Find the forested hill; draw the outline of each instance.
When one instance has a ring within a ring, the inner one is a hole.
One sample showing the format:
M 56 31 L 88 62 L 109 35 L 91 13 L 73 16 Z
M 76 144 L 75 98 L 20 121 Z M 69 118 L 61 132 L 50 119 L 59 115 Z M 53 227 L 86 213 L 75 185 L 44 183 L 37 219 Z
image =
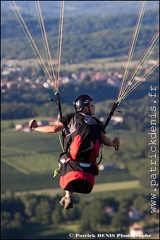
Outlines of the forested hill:
M 67 61 L 78 62 L 87 59 L 121 56 L 127 54 L 136 23 L 137 18 L 137 14 L 122 14 L 124 15 L 112 16 L 107 16 L 91 17 L 87 16 L 82 18 L 73 18 L 71 17 L 65 18 L 63 34 L 63 51 L 62 58 L 63 62 Z M 1 58 L 12 59 L 26 59 L 33 58 L 33 56 L 29 50 L 30 46 L 27 47 L 27 43 L 23 36 L 22 39 L 22 31 L 18 22 L 14 19 L 6 18 L 2 13 L 1 32 Z M 159 14 L 157 10 L 152 10 L 145 13 L 142 23 L 137 45 L 136 51 L 140 53 L 144 51 L 150 42 L 152 37 L 157 29 Z M 46 29 L 50 44 L 52 55 L 56 58 L 59 26 L 59 18 L 47 18 L 45 22 Z M 38 20 L 26 18 L 25 21 L 29 29 L 32 29 L 31 33 L 34 33 L 37 45 L 42 49 L 42 38 Z

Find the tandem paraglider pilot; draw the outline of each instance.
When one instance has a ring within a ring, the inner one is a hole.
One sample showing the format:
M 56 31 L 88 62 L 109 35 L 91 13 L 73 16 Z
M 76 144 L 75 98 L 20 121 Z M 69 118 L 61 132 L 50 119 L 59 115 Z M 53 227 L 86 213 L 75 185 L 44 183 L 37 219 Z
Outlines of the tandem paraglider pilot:
M 65 195 L 59 202 L 65 209 L 69 209 L 73 207 L 73 202 L 72 195 L 74 192 L 78 193 L 87 194 L 91 192 L 93 188 L 95 176 L 99 174 L 98 168 L 98 164 L 96 160 L 99 154 L 100 149 L 102 144 L 111 147 L 115 148 L 119 146 L 119 138 L 115 137 L 113 141 L 108 138 L 105 134 L 102 122 L 93 116 L 95 112 L 95 108 L 92 97 L 88 95 L 80 95 L 73 103 L 75 109 L 75 113 L 71 113 L 66 115 L 62 117 L 61 121 L 55 125 L 51 126 L 38 126 L 36 120 L 32 119 L 29 123 L 30 128 L 35 131 L 39 132 L 48 133 L 55 133 L 59 131 L 63 131 L 64 141 L 64 152 L 61 153 L 59 159 L 60 168 L 59 172 L 60 176 L 60 187 L 65 191 Z

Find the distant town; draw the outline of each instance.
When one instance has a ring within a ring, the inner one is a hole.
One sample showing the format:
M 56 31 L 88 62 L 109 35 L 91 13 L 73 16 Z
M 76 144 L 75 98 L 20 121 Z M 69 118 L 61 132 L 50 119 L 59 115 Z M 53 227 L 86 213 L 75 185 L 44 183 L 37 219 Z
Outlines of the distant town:
M 44 77 L 40 76 L 33 76 L 30 78 L 26 76 L 22 78 L 27 67 L 18 66 L 14 65 L 14 61 L 10 60 L 4 64 L 1 64 L 1 93 L 5 93 L 6 89 L 13 88 L 11 87 L 17 85 L 17 89 L 18 88 L 24 87 L 24 84 L 30 85 L 31 88 L 42 87 L 46 88 L 50 88 L 52 84 L 51 80 L 47 78 L 44 82 Z M 91 70 L 86 72 L 82 71 L 78 76 L 74 73 L 69 74 L 66 76 L 60 77 L 60 84 L 75 83 L 85 80 L 87 77 L 87 80 L 92 82 L 97 81 L 111 85 L 117 87 L 119 87 L 120 83 L 122 79 L 122 73 L 118 72 L 119 71 L 111 72 L 111 71 L 104 73 L 102 73 L 98 71 L 91 71 Z M 16 73 L 17 77 L 16 80 L 11 80 L 11 75 L 15 76 Z
M 19 88 L 24 87 L 25 84 L 30 86 L 32 88 L 40 88 L 38 87 L 50 88 L 53 84 L 50 79 L 45 79 L 44 81 L 44 77 L 35 75 L 33 73 L 31 77 L 27 77 L 27 73 L 25 76 L 25 74 L 27 71 L 27 65 L 26 67 L 18 66 L 14 63 L 14 60 L 9 60 L 5 62 L 7 63 L 1 63 L 1 92 L 3 95 L 6 91 L 6 89 L 9 89 L 13 87 Z M 103 73 L 99 71 L 92 70 L 88 70 L 86 71 L 81 71 L 78 76 L 75 73 L 71 73 L 65 76 L 61 77 L 60 78 L 60 84 L 76 83 L 80 81 L 84 81 L 84 80 L 92 82 L 97 81 L 100 83 L 111 85 L 118 88 L 120 85 L 123 77 L 122 72 L 118 71 L 108 71 L 105 73 Z M 155 65 L 157 61 L 153 60 L 149 60 L 151 61 L 148 61 L 148 66 L 145 67 L 147 71 L 147 68 L 151 65 Z M 135 80 L 139 81 L 138 77 L 137 76 Z
M 7 60 L 9 61 L 5 61 L 5 63 L 1 63 L 1 93 L 2 95 L 11 90 L 19 89 L 23 89 L 26 85 L 28 89 L 49 88 L 51 88 L 52 83 L 50 79 L 45 79 L 44 76 L 40 75 L 41 72 L 37 70 L 37 71 L 34 70 L 35 73 L 32 72 L 31 67 L 25 66 L 18 66 L 18 64 L 16 64 L 14 60 Z M 101 84 L 106 84 L 111 85 L 118 88 L 120 86 L 122 79 L 123 76 L 121 72 L 117 70 L 118 71 L 108 71 L 105 73 L 99 71 L 93 70 L 87 70 L 85 71 L 81 71 L 80 70 L 79 75 L 74 73 L 69 73 L 64 76 L 60 78 L 60 84 L 77 83 L 81 81 L 88 81 L 93 82 L 97 81 Z M 15 130 L 27 132 L 31 131 L 29 130 L 28 123 L 26 124 L 22 124 L 18 126 L 15 127 Z M 111 121 L 113 126 L 124 121 L 122 116 L 113 116 Z M 148 63 L 148 67 L 151 65 L 155 65 L 157 61 L 151 60 Z M 51 119 L 47 121 L 49 125 L 50 124 L 55 123 L 56 119 Z M 41 122 L 40 124 L 41 126 L 45 123 Z M 101 119 L 102 122 L 105 119 Z M 137 81 L 139 80 L 137 76 Z

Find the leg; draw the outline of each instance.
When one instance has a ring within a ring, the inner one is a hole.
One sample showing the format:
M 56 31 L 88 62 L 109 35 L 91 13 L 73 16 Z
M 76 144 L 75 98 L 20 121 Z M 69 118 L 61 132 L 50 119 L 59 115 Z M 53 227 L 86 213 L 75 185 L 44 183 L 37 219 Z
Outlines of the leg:
M 66 196 L 66 198 L 71 197 L 72 193 L 72 192 L 66 190 L 65 198 Z
M 64 197 L 63 196 L 59 203 L 63 206 L 64 206 L 65 209 L 73 208 L 72 193 L 73 192 L 67 191 L 66 192 L 66 193 Z

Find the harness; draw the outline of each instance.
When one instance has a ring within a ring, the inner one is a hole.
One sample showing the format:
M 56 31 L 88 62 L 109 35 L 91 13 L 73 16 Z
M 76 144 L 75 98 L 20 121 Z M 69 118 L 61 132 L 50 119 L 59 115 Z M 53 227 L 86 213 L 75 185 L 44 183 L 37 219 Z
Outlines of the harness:
M 62 132 L 63 151 L 59 157 L 59 169 L 54 170 L 54 178 L 59 171 L 60 177 L 60 187 L 65 190 L 73 192 L 81 193 L 86 194 L 91 192 L 94 185 L 95 177 L 99 172 L 98 165 L 102 158 L 102 150 L 99 163 L 96 162 L 101 146 L 100 132 L 104 131 L 103 124 L 99 120 L 95 118 L 90 115 L 79 112 L 73 114 L 69 114 L 61 118 L 61 121 L 65 127 L 65 128 Z

